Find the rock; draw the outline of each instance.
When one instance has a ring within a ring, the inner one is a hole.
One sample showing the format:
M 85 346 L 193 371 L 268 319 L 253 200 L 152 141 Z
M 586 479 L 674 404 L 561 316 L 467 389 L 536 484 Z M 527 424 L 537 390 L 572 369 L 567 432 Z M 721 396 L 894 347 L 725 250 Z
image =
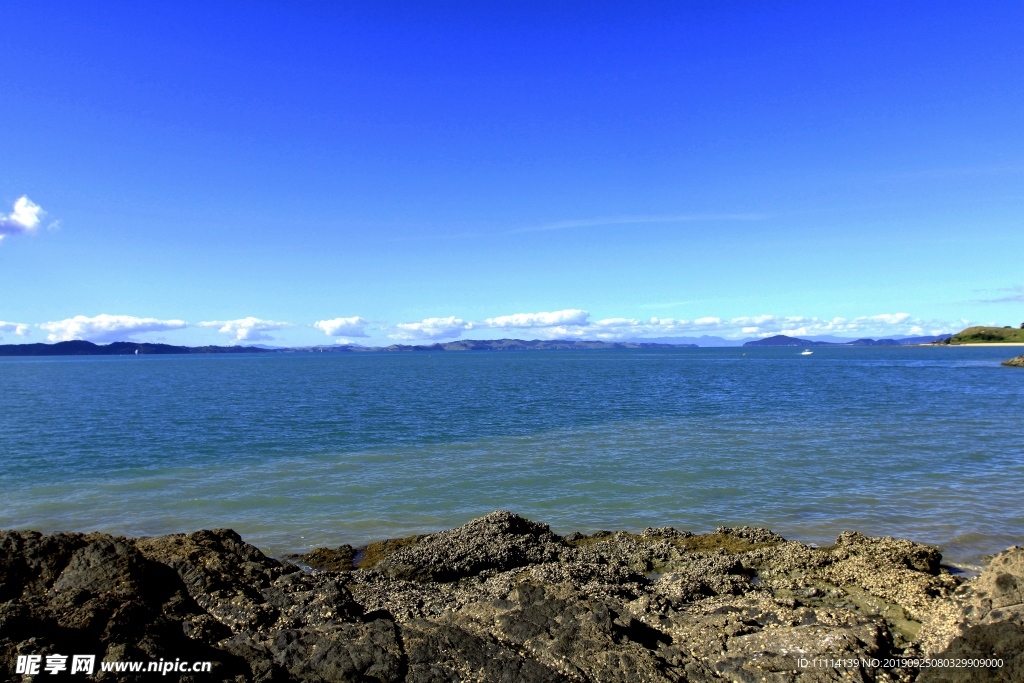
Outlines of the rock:
M 1024 367 L 1024 355 L 1016 357 L 1012 358 L 1003 362 L 1002 361 L 1002 365 L 1012 367 Z
M 416 542 L 387 555 L 376 565 L 377 569 L 392 577 L 423 581 L 451 582 L 490 569 L 504 571 L 529 564 L 539 563 L 557 558 L 564 543 L 546 525 L 535 523 L 507 511 L 497 511 L 461 527 L 423 537 Z
M 44 537 L 35 532 L 0 532 L 0 544 L 4 558 L 0 574 L 0 649 L 6 665 L 13 664 L 18 654 L 95 654 L 98 660 L 118 658 L 155 661 L 162 659 L 217 660 L 224 681 L 249 672 L 244 663 L 206 642 L 189 637 L 183 624 L 202 619 L 203 610 L 192 600 L 176 573 L 165 565 L 149 561 L 135 546 L 133 540 L 101 534 L 56 534 Z M 215 639 L 230 632 L 217 624 L 206 631 Z
M 749 591 L 751 574 L 737 557 L 723 553 L 702 555 L 692 558 L 675 571 L 663 574 L 658 580 L 654 588 L 658 593 L 688 602 L 692 602 L 701 598 L 720 595 L 738 595 Z
M 418 620 L 403 627 L 402 632 L 408 661 L 407 683 L 429 683 L 466 680 L 499 681 L 514 681 L 524 683 L 559 683 L 566 680 L 559 672 L 486 635 L 477 635 L 457 626 Z
M 99 654 L 99 659 L 147 661 L 183 659 L 216 663 L 204 680 L 326 683 L 346 681 L 489 682 L 832 681 L 853 675 L 863 681 L 1024 681 L 1024 549 L 1012 548 L 994 558 L 979 578 L 965 582 L 941 571 L 937 549 L 908 541 L 844 532 L 830 548 L 815 548 L 755 527 L 722 527 L 702 536 L 666 527 L 635 534 L 615 531 L 557 536 L 546 526 L 500 510 L 453 530 L 380 542 L 363 548 L 320 549 L 296 558 L 318 569 L 312 573 L 265 555 L 228 529 L 136 539 L 99 535 L 0 532 L 0 657 L 8 668 L 19 654 Z M 991 658 L 994 652 L 1005 660 L 1002 669 L 810 668 L 800 661 L 921 656 Z M 172 673 L 166 680 L 199 680 Z
M 842 532 L 832 549 L 835 556 L 843 558 L 861 557 L 870 558 L 870 561 L 891 566 L 903 566 L 915 571 L 935 575 L 939 573 L 941 554 L 937 548 L 902 539 L 888 537 L 870 538 L 855 532 Z
M 1020 607 L 1024 602 L 1024 548 L 1014 546 L 998 554 L 991 560 L 973 587 L 974 594 L 988 610 Z
M 276 664 L 282 666 L 293 680 L 335 682 L 375 680 L 380 681 L 401 680 L 405 666 L 401 645 L 394 622 L 387 618 L 378 618 L 363 624 L 341 623 L 326 625 L 314 630 L 306 629 L 289 629 L 278 632 L 269 646 Z
M 976 580 L 966 583 L 955 592 L 952 600 L 935 610 L 922 629 L 922 649 L 935 658 L 991 659 L 996 656 L 1004 660 L 1003 667 L 987 669 L 928 671 L 922 673 L 921 681 L 1024 681 L 1024 548 L 1013 546 L 995 556 Z
M 645 538 L 666 539 L 680 539 L 692 537 L 693 533 L 686 531 L 681 531 L 669 526 L 664 527 L 654 528 L 649 527 L 643 530 L 640 535 Z M 578 540 L 584 537 L 576 532 L 573 533 L 578 537 L 571 540 Z M 565 540 L 570 540 L 567 536 Z
M 296 563 L 300 563 L 314 569 L 333 571 L 351 571 L 355 569 L 354 562 L 356 551 L 351 545 L 345 544 L 335 549 L 325 548 L 317 548 L 305 554 L 285 556 L 287 559 Z
M 766 528 L 745 526 L 739 527 L 723 527 L 716 527 L 715 534 L 727 535 L 743 539 L 755 544 L 780 543 L 787 541 L 784 537 Z
M 618 602 L 591 597 L 566 584 L 551 586 L 522 582 L 502 599 L 477 604 L 446 618 L 445 623 L 458 622 L 468 630 L 480 632 L 483 625 L 500 642 L 509 644 L 519 651 L 529 652 L 539 663 L 571 680 L 633 681 L 637 680 L 660 681 L 678 680 L 682 672 L 658 653 L 659 648 L 671 646 L 671 637 L 637 619 Z
M 280 611 L 265 599 L 263 593 L 285 574 L 300 572 L 298 568 L 267 557 L 255 547 L 245 543 L 234 531 L 222 529 L 155 538 L 142 538 L 135 543 L 139 551 L 152 561 L 164 564 L 175 571 L 196 603 L 219 621 L 234 630 L 257 629 L 275 623 Z

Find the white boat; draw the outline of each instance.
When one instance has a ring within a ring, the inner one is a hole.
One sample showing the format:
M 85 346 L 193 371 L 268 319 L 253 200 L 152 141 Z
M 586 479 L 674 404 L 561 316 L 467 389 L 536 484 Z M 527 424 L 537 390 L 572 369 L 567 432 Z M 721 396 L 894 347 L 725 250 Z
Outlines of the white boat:
M 811 350 L 807 349 L 803 350 L 800 355 L 811 355 L 813 352 Z

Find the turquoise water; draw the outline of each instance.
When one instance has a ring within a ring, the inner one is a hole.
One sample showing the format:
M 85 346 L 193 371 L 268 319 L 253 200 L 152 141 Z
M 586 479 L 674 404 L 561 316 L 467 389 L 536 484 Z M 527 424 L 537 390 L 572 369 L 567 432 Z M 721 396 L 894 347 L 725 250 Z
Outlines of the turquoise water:
M 818 348 L 811 357 L 789 348 L 402 354 L 296 354 L 0 359 L 0 528 L 98 530 L 142 536 L 228 525 L 273 554 L 455 526 L 499 507 L 550 523 L 557 532 L 669 525 L 701 532 L 720 524 L 759 524 L 804 541 L 828 542 L 844 529 L 905 536 L 941 545 L 952 562 L 977 563 L 982 556 L 1024 539 L 1024 370 L 998 366 L 1020 348 Z

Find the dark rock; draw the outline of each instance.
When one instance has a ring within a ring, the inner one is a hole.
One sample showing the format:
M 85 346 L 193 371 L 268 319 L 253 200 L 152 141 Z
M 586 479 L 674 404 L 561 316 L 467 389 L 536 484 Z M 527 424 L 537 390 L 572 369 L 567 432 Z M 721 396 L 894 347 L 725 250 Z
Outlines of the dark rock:
M 781 543 L 787 541 L 784 537 L 766 528 L 745 526 L 739 527 L 732 527 L 722 526 L 716 528 L 715 533 L 718 534 L 732 536 L 743 539 L 755 544 L 770 543 Z
M 515 648 L 505 646 L 492 637 L 474 634 L 456 626 L 420 620 L 403 627 L 402 632 L 408 663 L 407 683 L 441 683 L 450 681 L 475 680 L 515 683 L 559 683 L 566 680 L 563 675 L 539 662 L 518 652 Z
M 307 566 L 316 569 L 330 571 L 351 571 L 355 569 L 354 562 L 356 551 L 351 545 L 345 544 L 335 549 L 325 548 L 318 548 L 302 555 L 289 555 L 287 559 Z
M 977 579 L 961 586 L 950 601 L 942 603 L 925 624 L 921 639 L 925 648 L 933 657 L 941 659 L 1003 659 L 1002 667 L 974 667 L 967 669 L 938 669 L 922 671 L 920 681 L 951 683 L 963 681 L 996 681 L 1009 683 L 1024 680 L 1024 548 L 1014 546 L 996 555 Z
M 648 527 L 641 532 L 641 536 L 647 538 L 672 539 L 678 539 L 689 538 L 694 535 L 688 531 L 681 531 L 669 526 L 656 528 Z
M 5 668 L 0 680 L 15 680 L 11 667 L 19 654 L 96 654 L 102 659 L 213 661 L 213 674 L 201 679 L 172 674 L 161 679 L 319 683 L 349 681 L 463 682 L 806 681 L 845 680 L 843 672 L 800 667 L 800 658 L 885 658 L 895 656 L 1003 658 L 1002 669 L 858 669 L 854 674 L 864 681 L 1024 680 L 1024 549 L 1012 548 L 994 558 L 978 579 L 965 581 L 940 571 L 938 550 L 905 540 L 843 533 L 830 548 L 813 548 L 756 527 L 723 527 L 699 536 L 666 527 L 637 534 L 613 531 L 557 537 L 547 526 L 498 511 L 450 531 L 379 542 L 356 552 L 349 547 L 314 551 L 324 566 L 313 574 L 267 556 L 228 529 L 136 539 L 99 535 L 0 532 L 0 652 Z M 141 674 L 116 680 L 150 680 L 153 674 Z
M 96 654 L 97 660 L 130 658 L 142 660 L 183 659 L 216 661 L 223 681 L 250 672 L 244 662 L 212 647 L 210 643 L 188 637 L 183 623 L 202 622 L 203 610 L 190 598 L 177 574 L 166 566 L 149 560 L 137 550 L 132 540 L 101 534 L 56 534 L 44 537 L 33 532 L 3 532 L 0 543 L 4 549 L 0 593 L 6 600 L 0 604 L 0 652 L 7 653 L 11 664 L 18 654 Z M 215 637 L 227 630 L 208 629 Z
M 546 525 L 533 522 L 507 511 L 497 511 L 461 527 L 423 537 L 418 543 L 398 550 L 381 560 L 377 568 L 392 577 L 412 580 L 448 582 L 474 575 L 489 569 L 504 571 L 530 564 L 537 564 L 556 559 L 564 544 Z
M 316 629 L 290 629 L 278 632 L 269 645 L 275 663 L 285 669 L 293 680 L 335 682 L 374 680 L 381 681 L 401 680 L 405 666 L 401 646 L 394 622 L 384 617 L 364 623 L 346 623 L 334 624 Z
M 959 668 L 954 667 L 927 669 L 922 672 L 918 680 L 924 683 L 962 683 L 981 682 L 1018 683 L 1024 680 L 1024 626 L 1018 621 L 1006 620 L 993 623 L 984 623 L 968 627 L 962 635 L 956 637 L 947 649 L 935 656 L 939 659 L 966 660 L 985 660 L 1002 659 L 1002 666 Z
M 841 556 L 867 556 L 880 563 L 901 565 L 919 572 L 936 575 L 940 572 L 941 554 L 937 548 L 902 539 L 895 539 L 890 537 L 870 538 L 855 532 L 846 531 L 838 537 L 834 546 L 834 554 Z
M 738 595 L 750 590 L 750 573 L 736 556 L 725 554 L 709 554 L 697 556 L 685 563 L 675 571 L 664 574 L 659 580 L 659 592 L 688 601 L 692 601 L 705 597 L 720 595 Z

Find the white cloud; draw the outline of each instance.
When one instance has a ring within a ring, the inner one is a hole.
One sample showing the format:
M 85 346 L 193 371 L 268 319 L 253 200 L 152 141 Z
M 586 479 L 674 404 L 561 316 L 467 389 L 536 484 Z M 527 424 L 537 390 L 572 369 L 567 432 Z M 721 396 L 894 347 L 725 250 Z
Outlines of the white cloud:
M 443 318 L 428 318 L 418 322 L 397 324 L 395 333 L 389 335 L 390 338 L 398 340 L 437 339 L 459 337 L 465 331 L 473 328 L 473 323 L 451 316 Z
M 537 332 L 529 335 L 530 338 L 538 336 L 550 339 L 576 339 L 596 336 L 591 332 L 589 327 L 577 326 L 558 326 L 546 328 L 537 328 Z
M 873 316 L 869 316 L 855 319 L 858 321 L 872 322 L 889 325 L 898 325 L 910 320 L 911 316 L 906 313 L 899 313 L 895 314 L 882 314 Z
M 197 324 L 201 327 L 217 327 L 219 333 L 232 336 L 235 341 L 256 341 L 273 340 L 272 336 L 264 334 L 269 331 L 275 331 L 293 327 L 292 323 L 260 319 L 250 316 L 241 319 L 226 321 L 205 321 Z
M 586 311 L 577 309 L 566 309 L 561 311 L 530 313 L 522 313 L 489 318 L 484 321 L 485 325 L 496 328 L 510 328 L 519 329 L 563 326 L 561 325 L 583 326 L 588 324 L 587 320 L 590 314 Z
M 588 312 L 580 309 L 567 309 L 553 312 L 523 313 L 488 318 L 480 322 L 468 322 L 455 317 L 426 319 L 420 322 L 396 325 L 391 338 L 398 340 L 429 340 L 460 337 L 467 330 L 484 328 L 508 330 L 529 330 L 530 337 L 553 339 L 592 339 L 612 341 L 635 338 L 713 335 L 731 339 L 772 336 L 778 334 L 801 337 L 816 336 L 831 336 L 852 338 L 865 337 L 877 338 L 932 335 L 951 331 L 964 325 L 937 320 L 924 320 L 903 312 L 878 314 L 847 319 L 838 317 L 829 319 L 804 316 L 779 316 L 767 314 L 729 318 L 710 316 L 687 319 L 652 317 L 646 319 L 617 317 L 592 321 Z
M 25 324 L 15 323 L 0 321 L 0 339 L 3 339 L 3 333 L 13 333 L 19 336 L 28 336 L 31 331 L 29 326 Z
M 487 319 L 484 323 L 491 327 L 534 329 L 538 335 L 548 338 L 588 338 L 611 340 L 649 336 L 666 336 L 674 334 L 699 332 L 704 333 L 721 328 L 724 322 L 718 317 L 704 317 L 692 321 L 653 317 L 645 320 L 632 318 L 608 318 L 591 322 L 586 311 L 574 309 L 549 313 L 523 314 Z
M 738 317 L 727 319 L 716 317 L 702 317 L 691 320 L 653 317 L 645 320 L 630 318 L 608 318 L 580 325 L 563 325 L 539 329 L 537 333 L 549 338 L 590 338 L 610 340 L 651 337 L 683 336 L 713 334 L 728 338 L 765 337 L 780 334 L 795 336 L 883 337 L 892 336 L 917 336 L 947 332 L 958 325 L 942 321 L 918 319 L 906 313 L 896 313 L 859 317 L 851 319 L 840 318 L 822 319 L 816 317 L 763 315 Z
M 69 341 L 78 339 L 99 342 L 106 342 L 127 340 L 132 336 L 140 333 L 181 329 L 188 326 L 186 322 L 179 320 L 161 320 L 153 318 L 140 318 L 131 316 L 102 314 L 91 318 L 81 315 L 59 321 L 46 322 L 39 325 L 40 328 L 49 332 L 47 339 L 51 342 Z
M 336 337 L 364 337 L 368 336 L 365 331 L 368 322 L 360 317 L 356 316 L 357 317 L 337 318 L 329 320 L 321 320 L 314 323 L 314 327 L 321 330 L 329 336 Z
M 881 314 L 869 316 L 861 316 L 850 319 L 839 317 L 824 319 L 813 317 L 791 316 L 787 317 L 761 316 L 756 324 L 755 336 L 765 337 L 780 334 L 791 336 L 812 336 L 833 335 L 843 337 L 871 337 L 916 336 L 949 332 L 956 326 L 944 321 L 926 321 L 902 312 L 893 314 Z
M 0 241 L 5 236 L 22 234 L 34 231 L 38 226 L 42 217 L 45 213 L 39 205 L 32 202 L 27 196 L 23 196 L 14 202 L 12 213 L 6 215 L 0 214 Z
M 609 318 L 600 320 L 594 323 L 595 326 L 602 327 L 635 327 L 644 325 L 645 323 L 637 319 L 619 318 Z

